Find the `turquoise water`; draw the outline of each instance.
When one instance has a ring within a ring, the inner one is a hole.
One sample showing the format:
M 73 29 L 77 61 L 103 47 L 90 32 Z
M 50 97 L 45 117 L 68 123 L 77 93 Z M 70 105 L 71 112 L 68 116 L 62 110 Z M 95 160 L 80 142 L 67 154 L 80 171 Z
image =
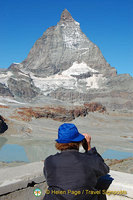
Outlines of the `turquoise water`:
M 29 160 L 24 149 L 25 148 L 21 146 L 16 144 L 6 144 L 1 148 L 0 153 L 0 161 L 7 162 L 12 162 L 16 161 L 29 162 Z
M 38 161 L 43 160 L 48 156 L 56 153 L 56 150 L 54 146 L 54 142 L 50 140 L 32 139 L 28 139 L 13 137 L 8 138 L 8 140 L 3 137 L 0 137 L 0 162 L 34 162 Z
M 16 138 L 18 137 L 11 138 L 13 137 L 7 139 L 3 137 L 0 137 L 0 162 L 34 162 L 38 161 L 43 160 L 48 156 L 52 154 L 55 154 L 57 151 L 54 146 L 54 142 L 50 139 L 49 140 L 43 139 L 30 139 Z M 111 149 L 107 149 L 102 155 L 103 158 L 114 159 L 122 159 L 130 157 L 133 157 L 133 153 L 129 152 L 119 151 Z
M 109 149 L 105 151 L 102 155 L 102 156 L 105 160 L 106 158 L 111 159 L 118 159 L 118 160 L 130 157 L 133 157 L 133 153 L 129 152 L 118 151 L 116 150 Z

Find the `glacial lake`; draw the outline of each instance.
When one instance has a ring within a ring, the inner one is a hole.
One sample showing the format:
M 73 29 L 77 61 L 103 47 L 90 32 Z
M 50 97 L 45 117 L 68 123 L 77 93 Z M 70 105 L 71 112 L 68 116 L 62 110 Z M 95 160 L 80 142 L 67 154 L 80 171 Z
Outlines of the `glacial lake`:
M 120 151 L 109 149 L 105 151 L 102 155 L 103 158 L 105 159 L 109 158 L 107 159 L 118 159 L 118 160 L 130 157 L 133 157 L 133 153 Z
M 7 139 L 3 137 L 0 137 L 0 162 L 34 162 L 38 161 L 43 160 L 48 156 L 51 154 L 55 154 L 57 152 L 54 146 L 54 141 L 48 140 L 44 140 L 39 138 L 29 139 L 13 137 L 10 137 Z
M 43 160 L 48 156 L 57 152 L 54 145 L 54 141 L 49 139 L 47 140 L 37 138 L 35 139 L 16 138 L 17 137 L 6 139 L 8 138 L 0 137 L 0 162 L 8 162 L 6 163 L 13 162 L 34 162 L 38 161 Z M 105 151 L 101 151 L 101 152 L 98 150 L 99 153 L 103 153 L 101 154 L 104 159 L 108 158 L 109 159 L 122 159 L 130 157 L 133 157 L 133 153 L 129 152 L 119 151 L 111 149 L 106 149 Z

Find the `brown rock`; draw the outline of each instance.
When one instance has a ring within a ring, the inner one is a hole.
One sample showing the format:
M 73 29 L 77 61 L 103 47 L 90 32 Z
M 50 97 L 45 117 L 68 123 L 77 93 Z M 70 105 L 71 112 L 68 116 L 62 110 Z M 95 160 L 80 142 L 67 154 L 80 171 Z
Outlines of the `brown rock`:
M 71 121 L 80 116 L 83 117 L 85 117 L 88 113 L 89 112 L 96 112 L 94 111 L 102 112 L 106 111 L 106 108 L 100 104 L 96 103 L 87 103 L 83 105 L 85 106 L 77 106 L 73 108 L 65 109 L 67 108 L 59 106 L 57 107 L 50 106 L 40 107 L 23 107 L 18 109 L 20 110 L 16 110 L 15 115 L 10 117 L 12 118 L 19 119 L 17 120 L 29 121 L 33 118 L 31 117 L 38 118 L 50 118 L 54 120 L 65 122 L 67 121 Z

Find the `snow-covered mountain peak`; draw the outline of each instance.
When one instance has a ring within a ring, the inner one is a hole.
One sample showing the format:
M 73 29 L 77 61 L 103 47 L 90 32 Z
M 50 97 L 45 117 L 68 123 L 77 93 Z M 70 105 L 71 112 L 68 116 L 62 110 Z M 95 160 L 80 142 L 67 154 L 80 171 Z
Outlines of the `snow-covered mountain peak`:
M 43 34 L 35 43 L 31 49 L 26 59 L 21 63 L 13 63 L 6 72 L 0 71 L 0 96 L 8 96 L 20 101 L 23 99 L 29 100 L 39 98 L 41 94 L 45 96 L 47 95 L 52 98 L 69 101 L 80 101 L 101 100 L 106 101 L 106 105 L 115 106 L 121 103 L 123 104 L 118 107 L 126 107 L 133 108 L 133 103 L 129 100 L 129 96 L 133 96 L 133 79 L 126 75 L 120 76 L 116 74 L 116 69 L 111 67 L 107 62 L 98 47 L 86 37 L 86 35 L 81 31 L 79 23 L 74 20 L 69 12 L 65 9 L 62 14 L 60 20 L 55 27 L 53 26 L 47 29 Z

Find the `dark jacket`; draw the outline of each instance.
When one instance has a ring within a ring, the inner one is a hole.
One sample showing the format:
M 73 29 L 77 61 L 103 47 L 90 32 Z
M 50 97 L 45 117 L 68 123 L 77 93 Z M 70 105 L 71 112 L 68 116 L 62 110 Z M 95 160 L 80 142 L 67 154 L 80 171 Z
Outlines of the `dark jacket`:
M 46 158 L 45 162 L 44 163 L 44 173 L 47 183 L 49 187 L 48 190 L 53 191 L 58 190 L 67 191 L 67 194 L 63 195 L 61 193 L 58 195 L 53 192 L 49 192 L 51 193 L 47 195 L 46 194 L 44 199 L 61 199 L 63 200 L 63 198 L 68 199 L 91 199 L 97 199 L 97 195 L 93 195 L 93 197 L 89 194 L 86 198 L 83 194 L 83 190 L 95 191 L 98 178 L 105 175 L 109 172 L 109 167 L 105 164 L 103 159 L 102 158 L 97 152 L 95 147 L 86 153 L 81 153 L 77 150 L 65 150 L 60 153 L 57 153 Z M 75 191 L 79 191 L 81 190 L 82 195 L 75 196 L 70 193 L 68 198 L 68 191 L 72 190 Z

